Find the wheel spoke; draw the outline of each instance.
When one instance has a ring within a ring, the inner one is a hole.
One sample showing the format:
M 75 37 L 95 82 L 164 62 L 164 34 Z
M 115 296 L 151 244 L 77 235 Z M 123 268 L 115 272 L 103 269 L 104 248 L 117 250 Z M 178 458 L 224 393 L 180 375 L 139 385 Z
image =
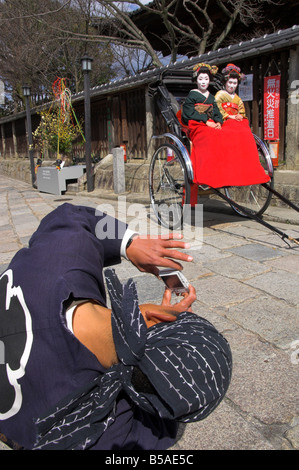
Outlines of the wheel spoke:
M 150 196 L 153 209 L 158 219 L 161 224 L 170 228 L 178 227 L 182 221 L 184 210 L 184 203 L 186 203 L 186 187 L 189 196 L 189 190 L 186 171 L 184 162 L 176 147 L 170 144 L 166 144 L 159 147 L 152 158 L 150 169 Z M 172 155 L 169 156 L 170 150 Z
M 225 188 L 225 193 L 230 199 L 251 212 L 257 215 L 261 215 L 266 210 L 270 203 L 272 195 L 269 191 L 260 184 L 247 186 L 239 186 Z M 271 164 L 271 159 L 267 152 L 268 152 L 266 146 L 262 145 L 257 140 L 257 146 L 261 165 L 262 165 L 265 171 L 271 178 L 271 186 L 273 186 L 273 176 Z M 232 202 L 231 206 L 238 214 L 245 215 L 245 214 L 235 207 Z

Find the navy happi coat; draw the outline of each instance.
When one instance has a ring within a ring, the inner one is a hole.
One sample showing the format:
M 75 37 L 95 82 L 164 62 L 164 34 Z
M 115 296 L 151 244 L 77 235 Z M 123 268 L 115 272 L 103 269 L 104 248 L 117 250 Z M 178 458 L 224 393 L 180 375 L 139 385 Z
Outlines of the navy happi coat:
M 74 299 L 94 299 L 106 306 L 106 299 L 103 275 L 103 268 L 120 262 L 120 247 L 126 225 L 90 208 L 63 204 L 43 219 L 39 227 L 30 240 L 29 247 L 18 252 L 7 269 L 0 277 L 0 343 L 5 356 L 0 362 L 0 432 L 26 449 L 32 449 L 36 440 L 36 420 L 62 399 L 106 371 L 95 356 L 83 345 L 76 338 L 66 326 L 65 311 L 68 301 Z M 123 392 L 117 400 L 116 419 L 93 447 L 95 449 L 165 449 L 173 443 L 177 427 L 173 421 L 162 420 L 135 407 Z M 103 237 L 105 231 L 108 237 Z

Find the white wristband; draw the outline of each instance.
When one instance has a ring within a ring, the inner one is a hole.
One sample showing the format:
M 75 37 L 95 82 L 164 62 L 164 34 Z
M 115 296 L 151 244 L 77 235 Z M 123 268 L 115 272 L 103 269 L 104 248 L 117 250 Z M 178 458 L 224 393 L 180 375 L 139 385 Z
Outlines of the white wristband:
M 126 254 L 126 247 L 128 242 L 132 236 L 137 235 L 139 234 L 129 229 L 127 229 L 125 233 L 122 241 L 121 246 L 120 252 L 121 256 L 128 260 L 128 258 Z

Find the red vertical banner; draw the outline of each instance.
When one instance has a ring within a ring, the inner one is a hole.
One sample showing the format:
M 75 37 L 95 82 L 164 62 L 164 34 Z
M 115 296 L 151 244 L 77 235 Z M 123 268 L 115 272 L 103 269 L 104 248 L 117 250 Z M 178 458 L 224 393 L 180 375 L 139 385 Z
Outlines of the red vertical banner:
M 264 77 L 264 140 L 279 140 L 279 117 L 280 95 L 280 75 Z

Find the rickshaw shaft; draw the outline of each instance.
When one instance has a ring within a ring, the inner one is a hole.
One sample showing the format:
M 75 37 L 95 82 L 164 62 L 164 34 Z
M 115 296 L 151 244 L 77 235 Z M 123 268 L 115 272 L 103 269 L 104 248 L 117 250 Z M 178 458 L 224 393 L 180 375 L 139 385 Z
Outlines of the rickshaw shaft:
M 298 212 L 299 212 L 299 207 L 298 207 L 282 195 L 275 190 L 275 189 L 270 187 L 270 186 L 265 183 L 262 183 L 262 186 L 266 188 L 266 189 L 272 193 L 284 202 Z
M 248 210 L 234 201 L 232 200 L 215 188 L 211 188 L 215 192 L 216 192 L 218 196 L 225 200 L 231 205 L 235 206 L 238 210 L 242 212 L 247 216 L 255 220 L 259 223 L 263 225 L 273 231 L 277 233 L 281 236 L 283 240 L 286 239 L 290 240 L 294 242 L 299 245 L 299 240 L 292 237 L 291 237 L 277 228 L 267 222 L 266 222 L 257 216 L 251 211 Z

